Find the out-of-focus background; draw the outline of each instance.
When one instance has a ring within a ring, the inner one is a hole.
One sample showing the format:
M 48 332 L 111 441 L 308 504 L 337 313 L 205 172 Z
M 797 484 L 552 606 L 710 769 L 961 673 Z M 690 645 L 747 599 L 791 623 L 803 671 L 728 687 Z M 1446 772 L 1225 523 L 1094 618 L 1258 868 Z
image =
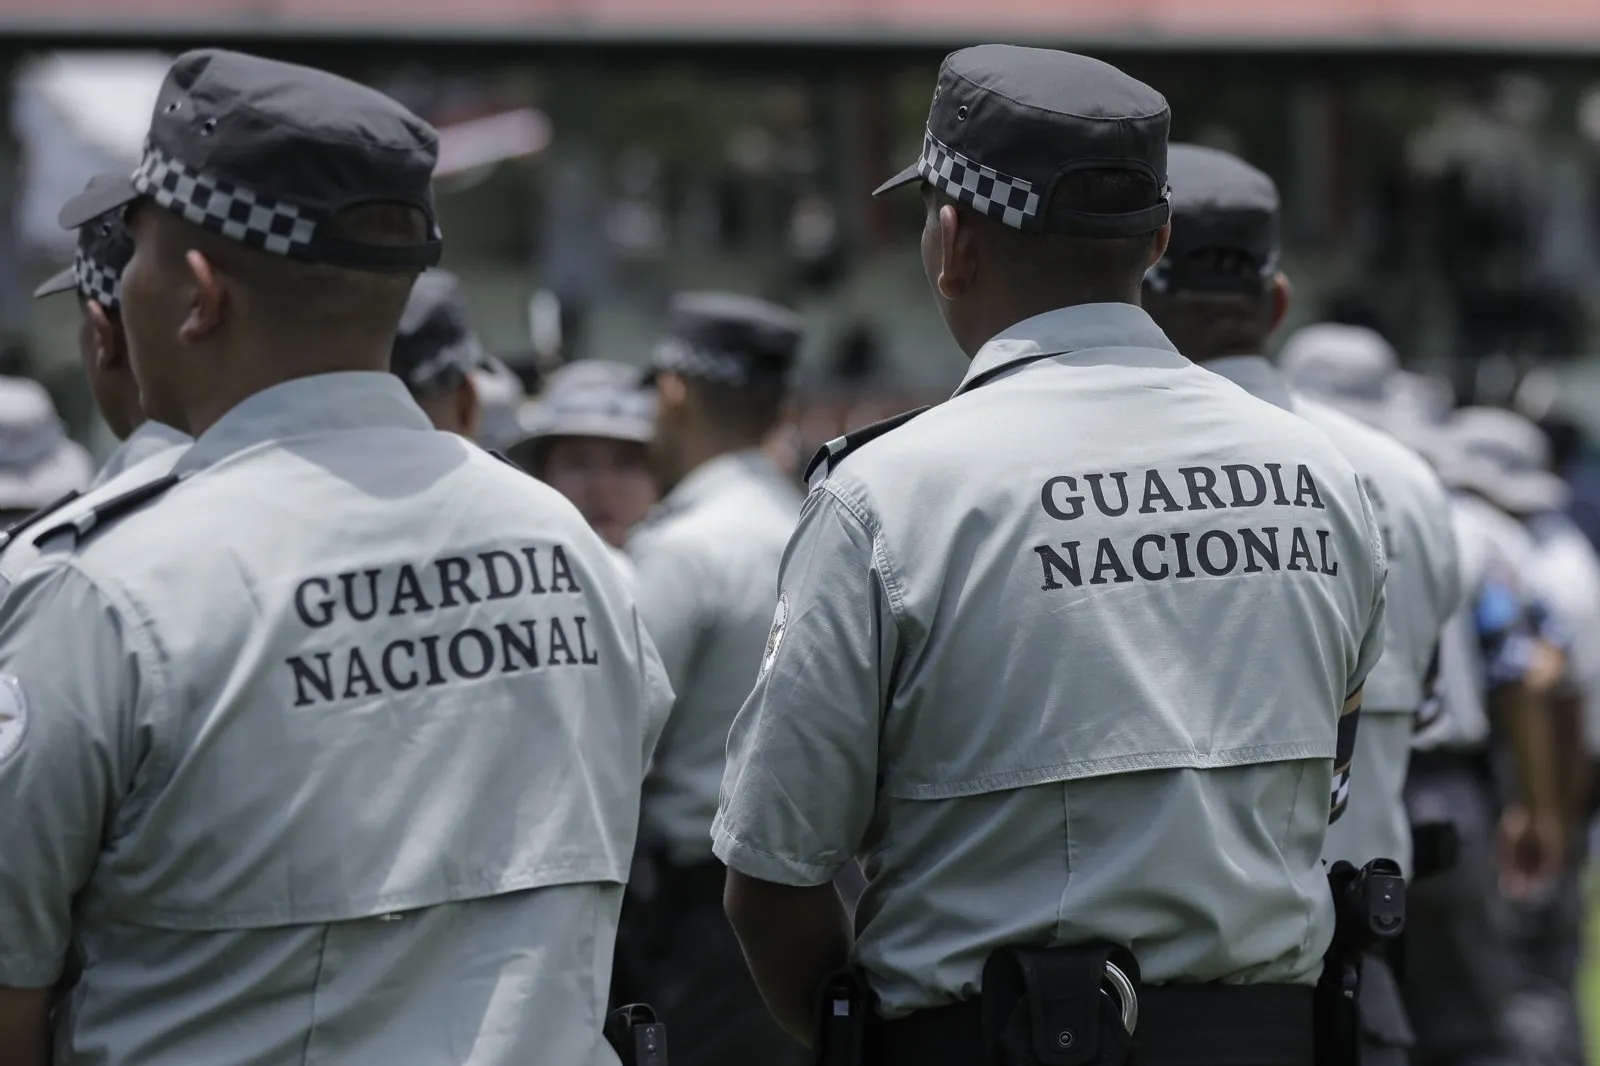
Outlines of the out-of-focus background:
M 949 389 L 963 367 L 928 298 L 915 251 L 920 212 L 915 196 L 872 202 L 868 190 L 916 154 L 936 63 L 947 50 L 985 38 L 1065 46 L 1113 61 L 1162 90 L 1173 103 L 1175 137 L 1234 149 L 1273 173 L 1286 194 L 1287 264 L 1299 292 L 1296 322 L 1331 317 L 1378 325 L 1415 367 L 1450 376 L 1463 399 L 1502 400 L 1528 361 L 1562 364 L 1565 395 L 1600 428 L 1600 363 L 1591 361 L 1600 259 L 1600 4 L 1554 0 L 988 0 L 452 0 L 0 0 L 4 68 L 0 166 L 0 370 L 29 369 L 48 384 L 73 432 L 102 453 L 108 446 L 75 367 L 73 301 L 29 301 L 29 286 L 69 256 L 69 237 L 54 226 L 56 207 L 98 169 L 132 164 L 166 59 L 184 47 L 215 43 L 320 65 L 384 88 L 444 130 L 439 186 L 449 267 L 461 275 L 484 342 L 514 366 L 581 356 L 643 361 L 673 289 L 725 286 L 798 306 L 814 324 L 803 360 L 802 392 L 821 419 L 808 441 L 838 423 Z
M 132 166 L 168 58 L 190 45 L 224 45 L 318 65 L 383 88 L 442 129 L 439 187 L 448 268 L 460 275 L 483 342 L 530 383 L 563 359 L 596 357 L 643 364 L 673 290 L 723 287 L 791 304 L 809 318 L 795 425 L 798 451 L 883 412 L 947 393 L 964 368 L 929 299 L 916 251 L 921 206 L 914 195 L 871 201 L 869 190 L 916 155 L 936 65 L 947 50 L 985 39 L 1064 46 L 1109 60 L 1162 90 L 1173 104 L 1175 137 L 1235 150 L 1272 173 L 1285 193 L 1286 263 L 1299 297 L 1292 324 L 1331 318 L 1374 326 L 1391 339 L 1409 366 L 1451 380 L 1461 401 L 1506 402 L 1529 366 L 1554 367 L 1553 391 L 1569 414 L 1600 438 L 1600 83 L 1600 3 L 1595 0 L 401 0 L 0 0 L 0 370 L 44 380 L 73 433 L 102 455 L 111 444 L 92 407 L 76 358 L 74 300 L 30 301 L 31 286 L 70 258 L 72 237 L 55 227 L 56 208 L 96 171 Z M 1600 1005 L 1600 973 L 1591 972 L 1589 1002 Z

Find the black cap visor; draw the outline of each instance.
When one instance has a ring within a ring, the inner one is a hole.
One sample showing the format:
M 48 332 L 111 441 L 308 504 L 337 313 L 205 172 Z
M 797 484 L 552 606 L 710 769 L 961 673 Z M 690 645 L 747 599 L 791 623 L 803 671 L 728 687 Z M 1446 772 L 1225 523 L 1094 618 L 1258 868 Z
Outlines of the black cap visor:
M 76 292 L 78 287 L 75 269 L 71 267 L 67 267 L 42 283 L 33 293 L 35 299 L 67 292 Z
M 872 194 L 875 198 L 914 182 L 920 182 L 924 179 L 921 170 L 921 163 L 920 159 L 877 188 Z
M 130 175 L 95 180 L 86 190 L 70 200 L 63 206 L 58 215 L 58 221 L 63 229 L 76 229 L 107 213 L 124 207 L 138 198 L 139 194 Z

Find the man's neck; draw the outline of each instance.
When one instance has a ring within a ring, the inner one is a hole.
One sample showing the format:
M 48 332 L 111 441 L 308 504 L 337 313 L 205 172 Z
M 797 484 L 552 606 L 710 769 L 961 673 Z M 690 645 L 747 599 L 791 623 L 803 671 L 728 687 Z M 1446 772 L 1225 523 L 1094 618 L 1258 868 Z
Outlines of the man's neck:
M 760 448 L 760 441 L 714 434 L 696 434 L 684 443 L 682 473 L 675 484 L 680 484 L 700 468 L 724 456 Z
M 1081 292 L 1067 294 L 1064 300 L 1061 294 L 1037 296 L 1009 301 L 997 309 L 973 335 L 982 333 L 982 339 L 971 338 L 963 347 L 970 359 L 991 340 L 1020 323 L 1044 314 L 1084 305 L 1106 303 L 1126 303 L 1136 307 L 1140 305 L 1139 290 L 1136 286 L 1131 291 L 1118 294 Z
M 181 428 L 192 437 L 198 437 L 244 400 L 273 387 L 306 377 L 333 373 L 387 371 L 388 349 L 383 348 L 381 355 L 352 356 L 334 346 L 324 346 L 315 350 L 302 346 L 297 350 L 291 345 L 284 345 L 282 350 L 249 352 L 234 358 L 218 359 L 212 378 L 214 388 L 196 391 L 186 406 L 187 426 Z

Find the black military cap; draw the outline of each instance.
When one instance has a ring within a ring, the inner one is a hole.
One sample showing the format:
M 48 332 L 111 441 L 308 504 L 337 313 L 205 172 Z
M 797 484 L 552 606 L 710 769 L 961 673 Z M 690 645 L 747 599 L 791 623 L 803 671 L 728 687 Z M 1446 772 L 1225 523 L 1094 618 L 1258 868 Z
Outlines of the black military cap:
M 97 300 L 108 312 L 120 308 L 122 274 L 133 254 L 133 243 L 119 213 L 114 211 L 94 218 L 79 227 L 77 247 L 73 264 L 39 286 L 33 294 L 38 297 L 73 291 L 88 299 Z M 117 180 L 108 176 L 100 176 L 91 181 L 85 196 Z
M 803 320 L 796 314 L 777 305 L 758 299 L 726 293 L 685 293 L 674 297 L 669 315 L 668 334 L 657 347 L 652 358 L 652 372 L 667 370 L 728 385 L 741 386 L 761 381 L 784 380 L 793 365 L 802 338 Z
M 925 181 L 953 199 L 1019 230 L 1094 237 L 1136 236 L 1162 228 L 1170 214 L 1165 198 L 1146 208 L 1119 214 L 1100 214 L 1051 203 L 1059 181 L 1073 170 L 1125 169 L 1148 177 L 1157 189 L 1165 189 L 1170 108 L 1161 94 L 1104 62 L 1061 51 L 1003 45 L 983 45 L 951 53 L 941 66 L 919 160 L 877 190 L 875 196 L 914 181 Z
M 417 280 L 402 316 L 392 350 L 391 368 L 414 394 L 425 395 L 454 384 L 478 365 L 483 357 L 481 345 L 470 327 L 458 280 L 452 273 L 435 269 L 422 274 Z
M 192 223 L 258 249 L 305 261 L 373 271 L 414 272 L 438 263 L 440 248 L 431 183 L 438 152 L 436 131 L 393 100 L 377 91 L 322 71 L 221 50 L 199 50 L 181 55 L 170 69 L 158 96 L 141 162 L 133 174 L 78 196 L 61 210 L 60 224 L 71 229 L 144 196 Z M 426 214 L 433 233 L 426 243 L 407 247 L 377 246 L 335 238 L 327 224 L 345 209 L 379 202 L 408 205 Z
M 1280 197 L 1272 178 L 1237 157 L 1219 150 L 1189 144 L 1172 144 L 1169 157 L 1173 220 L 1172 234 L 1165 258 L 1147 273 L 1146 281 L 1155 291 L 1194 290 L 1262 292 L 1277 271 L 1280 246 Z M 1225 261 L 1194 254 L 1203 252 L 1232 253 L 1236 269 L 1223 269 Z

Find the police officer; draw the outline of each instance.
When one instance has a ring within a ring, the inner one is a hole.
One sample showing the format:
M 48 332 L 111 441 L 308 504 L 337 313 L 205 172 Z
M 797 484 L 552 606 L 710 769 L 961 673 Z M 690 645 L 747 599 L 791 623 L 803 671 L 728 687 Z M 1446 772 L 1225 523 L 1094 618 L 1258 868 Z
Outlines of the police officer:
M 107 483 L 132 466 L 154 458 L 169 464 L 156 475 L 166 472 L 191 439 L 171 427 L 145 417 L 127 358 L 127 344 L 121 321 L 120 277 L 133 252 L 132 243 L 121 218 L 113 213 L 89 221 L 78 230 L 78 245 L 73 265 L 43 283 L 35 292 L 35 298 L 69 292 L 77 294 L 81 315 L 78 344 L 90 390 L 101 416 L 120 443 L 91 482 L 91 489 Z M 91 193 L 109 178 L 99 178 L 86 190 Z
M 419 277 L 404 310 L 393 346 L 391 369 L 399 376 L 436 428 L 476 440 L 481 426 L 481 409 L 473 372 L 484 357 L 480 343 L 470 327 L 457 278 L 449 272 L 433 268 Z
M 568 498 L 610 546 L 623 547 L 629 531 L 643 519 L 659 495 L 649 465 L 648 448 L 654 432 L 656 396 L 639 386 L 637 368 L 598 360 L 582 360 L 562 366 L 551 374 L 539 399 L 529 406 L 525 423 L 526 438 L 508 450 L 511 458 Z
M 46 390 L 31 379 L 0 377 L 0 527 L 14 527 L 32 512 L 86 488 L 93 475 L 91 458 L 81 446 L 69 439 Z
M 438 142 L 430 127 L 381 94 L 316 70 L 209 49 L 178 57 L 159 92 L 142 162 L 131 178 L 69 204 L 62 221 L 74 227 L 126 204 L 135 250 L 123 277 L 123 322 L 146 413 L 197 438 L 171 474 L 100 504 L 80 521 L 42 529 L 44 556 L 0 604 L 0 807 L 8 813 L 0 866 L 0 1058 L 18 1062 L 231 1063 L 615 1063 L 600 1034 L 612 938 L 634 838 L 640 780 L 671 694 L 602 542 L 556 493 L 454 435 L 437 433 L 388 368 L 393 337 L 415 276 L 440 255 L 430 183 Z M 84 971 L 47 1024 L 70 954 Z
M 1300 415 L 1325 432 L 1361 475 L 1384 537 L 1390 567 L 1383 656 L 1367 680 L 1354 764 L 1356 780 L 1345 816 L 1330 829 L 1324 855 L 1330 863 L 1343 859 L 1358 867 L 1375 858 L 1392 858 L 1411 871 L 1411 830 L 1403 796 L 1415 718 L 1430 690 L 1441 630 L 1461 599 L 1449 496 L 1426 461 L 1388 436 L 1290 390 L 1283 376 L 1263 355 L 1270 335 L 1288 312 L 1291 289 L 1279 270 L 1279 193 L 1269 176 L 1230 154 L 1205 147 L 1174 144 L 1168 157 L 1173 192 L 1173 236 L 1165 257 L 1146 277 L 1144 306 L 1182 352 L 1256 396 Z M 1370 954 L 1363 967 L 1361 990 L 1362 1062 L 1404 1064 L 1412 1040 L 1398 986 L 1382 954 Z
M 712 855 L 708 833 L 717 805 L 728 730 L 756 675 L 774 605 L 780 559 L 799 512 L 800 494 L 760 449 L 763 439 L 778 422 L 803 325 L 797 315 L 764 301 L 722 293 L 691 293 L 673 299 L 665 337 L 654 351 L 651 377 L 659 400 L 652 459 L 667 495 L 628 543 L 637 566 L 640 611 L 678 696 L 646 784 L 641 833 L 648 859 L 637 882 L 638 912 L 629 916 L 627 937 L 640 930 L 648 943 L 649 995 L 670 1030 L 675 1065 L 803 1062 L 803 1050 L 787 1038 L 764 1011 L 721 907 L 724 870 Z
M 1157 92 L 1098 61 L 1056 51 L 989 45 L 953 53 L 940 70 L 920 160 L 883 188 L 919 182 L 927 208 L 921 255 L 944 320 L 972 366 L 949 402 L 833 442 L 814 459 L 813 487 L 784 561 L 780 597 L 756 688 L 734 724 L 714 844 L 730 871 L 726 904 L 770 1008 L 797 1036 L 813 1030 L 812 994 L 848 957 L 866 973 L 882 1063 L 1046 1062 L 1064 1050 L 1082 1063 L 1120 1061 L 1132 1029 L 1140 1062 L 1311 1062 L 1313 995 L 1334 914 L 1320 858 L 1329 815 L 1341 811 L 1362 683 L 1380 651 L 1384 566 L 1378 530 L 1353 470 L 1316 428 L 1188 362 L 1138 306 L 1142 278 L 1167 247 L 1167 103 Z M 856 855 L 869 877 L 852 933 L 829 879 Z
M 1562 512 L 1571 497 L 1565 482 L 1549 471 L 1549 443 L 1540 427 L 1512 411 L 1469 407 L 1456 413 L 1450 424 L 1451 437 L 1462 458 L 1453 468 L 1454 478 L 1476 497 L 1518 521 L 1529 537 L 1511 542 L 1527 554 L 1524 573 L 1537 603 L 1548 613 L 1547 636 L 1562 647 L 1565 673 L 1550 685 L 1548 711 L 1555 734 L 1555 772 L 1567 834 L 1579 841 L 1588 818 L 1588 778 L 1595 737 L 1590 721 L 1600 685 L 1600 564 L 1586 538 Z M 1513 891 L 1508 899 L 1510 946 L 1516 961 L 1516 989 L 1506 1013 L 1516 1055 L 1525 1062 L 1573 1066 L 1585 1058 L 1575 991 L 1583 905 L 1578 847 L 1542 892 Z

